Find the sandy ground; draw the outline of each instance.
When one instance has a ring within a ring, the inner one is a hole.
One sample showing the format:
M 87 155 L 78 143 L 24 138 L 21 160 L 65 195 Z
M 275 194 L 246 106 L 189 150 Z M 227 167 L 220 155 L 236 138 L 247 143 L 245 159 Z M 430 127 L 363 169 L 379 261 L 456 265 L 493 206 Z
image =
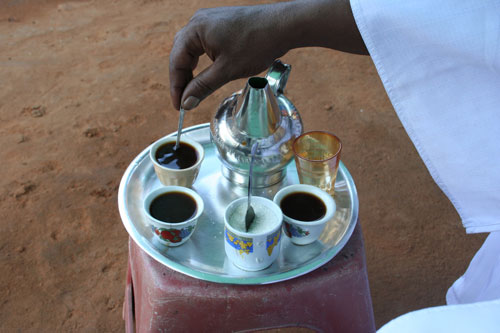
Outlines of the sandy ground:
M 120 179 L 129 162 L 148 145 L 160 137 L 176 130 L 177 114 L 171 106 L 168 90 L 168 57 L 174 35 L 198 8 L 215 5 L 212 1 L 153 0 L 89 1 L 70 2 L 47 0 L 2 0 L 0 4 L 0 156 L 2 163 L 0 190 L 0 331 L 122 331 L 124 327 L 121 315 L 126 272 L 128 235 L 122 225 L 117 208 L 117 190 Z M 485 235 L 466 235 L 454 208 L 433 182 L 396 116 L 369 57 L 348 55 L 328 50 L 311 48 L 292 51 L 282 59 L 293 66 L 286 93 L 302 114 L 306 130 L 319 129 L 334 131 L 344 141 L 343 160 L 353 176 L 359 192 L 361 224 L 364 232 L 369 276 L 377 326 L 410 310 L 443 304 L 447 287 L 464 271 Z M 205 101 L 197 111 L 186 116 L 186 126 L 208 122 L 222 99 L 243 86 L 243 80 L 226 85 Z M 224 0 L 217 5 L 236 5 L 244 2 Z

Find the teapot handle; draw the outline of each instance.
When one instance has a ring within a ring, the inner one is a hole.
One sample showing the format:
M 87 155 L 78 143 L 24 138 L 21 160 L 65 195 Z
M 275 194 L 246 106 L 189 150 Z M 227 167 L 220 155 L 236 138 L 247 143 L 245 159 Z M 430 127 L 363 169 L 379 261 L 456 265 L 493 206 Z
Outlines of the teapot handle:
M 285 64 L 278 59 L 277 59 L 269 69 L 265 77 L 267 79 L 272 91 L 275 96 L 278 96 L 279 94 L 283 94 L 288 78 L 289 74 L 291 70 L 291 65 Z

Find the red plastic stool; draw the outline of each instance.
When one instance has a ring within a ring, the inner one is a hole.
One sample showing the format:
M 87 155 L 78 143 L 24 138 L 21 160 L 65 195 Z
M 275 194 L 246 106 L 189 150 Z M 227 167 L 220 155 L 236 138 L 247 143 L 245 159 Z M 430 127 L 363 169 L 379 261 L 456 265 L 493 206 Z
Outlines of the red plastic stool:
M 319 331 L 348 333 L 353 332 L 369 333 L 375 331 L 374 319 L 366 268 L 364 248 L 361 230 L 358 223 L 350 239 L 341 252 L 329 262 L 306 275 L 282 282 L 263 285 L 243 285 L 221 284 L 198 280 L 172 270 L 157 262 L 130 240 L 129 245 L 129 265 L 123 315 L 126 322 L 126 332 L 151 332 L 227 332 L 257 330 L 288 327 L 304 327 Z

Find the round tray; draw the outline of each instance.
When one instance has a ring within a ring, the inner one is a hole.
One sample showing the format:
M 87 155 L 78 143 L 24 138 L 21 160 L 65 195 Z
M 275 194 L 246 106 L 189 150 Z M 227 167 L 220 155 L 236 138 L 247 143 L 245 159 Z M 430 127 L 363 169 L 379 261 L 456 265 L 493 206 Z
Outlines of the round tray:
M 358 197 L 353 179 L 341 161 L 335 185 L 335 198 L 337 209 L 334 217 L 327 224 L 319 240 L 306 246 L 293 245 L 285 235 L 282 239 L 280 254 L 277 260 L 268 268 L 257 272 L 248 272 L 240 269 L 229 262 L 225 254 L 223 231 L 224 227 L 223 216 L 225 207 L 233 200 L 246 194 L 246 189 L 232 184 L 221 175 L 221 163 L 218 158 L 216 149 L 210 139 L 209 123 L 183 129 L 183 135 L 199 142 L 205 148 L 205 157 L 198 177 L 193 187 L 204 199 L 205 209 L 191 238 L 184 245 L 170 248 L 156 242 L 143 210 L 143 201 L 146 195 L 155 189 L 162 186 L 155 174 L 149 155 L 149 146 L 134 159 L 125 172 L 120 183 L 118 198 L 119 210 L 123 224 L 130 236 L 143 250 L 160 263 L 176 271 L 198 279 L 214 282 L 236 284 L 260 284 L 273 283 L 297 277 L 316 269 L 333 258 L 345 245 L 353 232 L 358 216 Z M 251 194 L 271 198 L 283 186 L 299 183 L 295 163 L 291 162 L 287 168 L 287 175 L 282 183 L 263 189 L 253 189 Z

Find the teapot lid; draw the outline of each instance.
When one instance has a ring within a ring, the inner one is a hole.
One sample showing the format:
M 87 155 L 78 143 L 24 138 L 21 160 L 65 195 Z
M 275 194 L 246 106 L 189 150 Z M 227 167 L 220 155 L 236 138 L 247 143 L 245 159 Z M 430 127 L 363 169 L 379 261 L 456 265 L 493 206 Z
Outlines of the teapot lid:
M 271 88 L 266 78 L 258 77 L 251 77 L 248 81 L 236 105 L 236 112 L 232 127 L 232 131 L 241 133 L 251 139 L 256 139 L 265 138 L 271 136 L 280 125 L 281 115 L 278 104 Z

